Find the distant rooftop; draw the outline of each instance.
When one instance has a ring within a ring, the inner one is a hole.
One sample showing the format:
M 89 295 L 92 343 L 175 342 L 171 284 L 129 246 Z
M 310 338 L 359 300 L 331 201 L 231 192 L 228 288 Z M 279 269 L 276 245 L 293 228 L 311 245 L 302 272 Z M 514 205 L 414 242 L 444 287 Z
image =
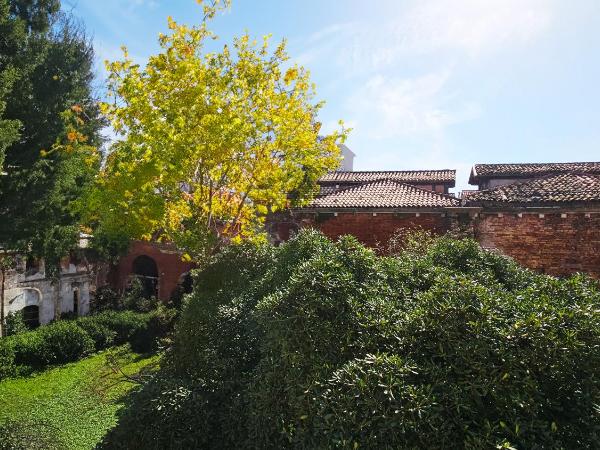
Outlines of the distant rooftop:
M 482 178 L 524 178 L 539 177 L 554 174 L 569 173 L 600 174 L 600 162 L 572 162 L 568 163 L 537 163 L 493 164 L 475 164 L 470 172 L 469 184 L 478 184 Z
M 405 183 L 414 184 L 412 183 L 420 184 L 431 183 L 450 184 L 452 188 L 455 186 L 456 170 L 442 169 L 444 170 L 424 170 L 390 171 L 339 171 L 329 172 L 319 180 L 319 183 L 337 183 L 344 184 L 361 183 L 385 180 L 390 180 Z
M 381 180 L 355 186 L 317 197 L 308 208 L 328 209 L 347 208 L 430 208 L 459 206 L 461 201 L 449 195 L 434 192 L 392 180 Z
M 600 175 L 592 175 L 568 173 L 566 174 L 550 175 L 532 180 L 514 183 L 486 190 L 471 192 L 463 199 L 466 206 L 546 206 L 559 205 L 567 203 L 581 203 L 600 202 Z

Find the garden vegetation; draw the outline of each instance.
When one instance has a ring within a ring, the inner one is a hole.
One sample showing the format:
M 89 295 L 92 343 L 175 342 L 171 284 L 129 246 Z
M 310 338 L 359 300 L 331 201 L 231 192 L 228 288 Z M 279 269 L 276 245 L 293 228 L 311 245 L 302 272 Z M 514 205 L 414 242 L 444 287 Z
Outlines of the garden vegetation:
M 379 256 L 349 236 L 333 242 L 314 231 L 305 231 L 279 247 L 246 244 L 227 248 L 199 273 L 176 328 L 174 345 L 157 376 L 141 390 L 104 441 L 104 448 L 243 448 L 378 449 L 395 448 L 600 448 L 600 290 L 596 281 L 580 275 L 563 280 L 531 272 L 468 239 L 408 237 L 405 249 L 392 256 Z
M 155 350 L 160 337 L 164 336 L 172 327 L 176 313 L 174 309 L 160 307 L 150 312 L 142 313 L 131 311 L 107 311 L 73 320 L 60 320 L 32 331 L 24 332 L 0 339 L 0 379 L 24 375 L 53 366 L 76 361 L 97 351 L 130 342 L 133 351 L 140 353 Z

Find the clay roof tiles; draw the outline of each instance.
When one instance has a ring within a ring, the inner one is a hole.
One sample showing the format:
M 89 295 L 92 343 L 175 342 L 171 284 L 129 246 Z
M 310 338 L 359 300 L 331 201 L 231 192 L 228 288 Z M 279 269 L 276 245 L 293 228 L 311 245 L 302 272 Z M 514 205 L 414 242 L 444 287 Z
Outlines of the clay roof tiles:
M 469 180 L 469 184 L 476 184 L 482 178 L 488 178 L 492 177 L 499 178 L 531 178 L 554 174 L 571 173 L 600 174 L 600 162 L 572 162 L 570 163 L 536 163 L 506 164 L 475 164 L 472 169 Z
M 541 205 L 555 205 L 567 203 L 579 203 L 600 202 L 600 175 L 592 175 L 569 173 L 567 174 L 551 175 L 527 181 L 501 186 L 491 189 L 473 192 L 469 193 L 464 202 L 466 206 L 482 206 L 521 205 L 526 206 Z
M 375 209 L 380 208 L 438 208 L 459 206 L 461 201 L 449 195 L 434 192 L 392 180 L 381 180 L 351 187 L 318 197 L 313 202 L 309 207 L 318 209 L 361 208 Z
M 445 184 L 450 183 L 454 186 L 456 175 L 456 170 L 442 169 L 444 170 L 418 170 L 396 171 L 337 171 L 329 172 L 320 179 L 318 183 L 362 183 L 383 180 L 392 180 L 410 184 L 441 183 Z

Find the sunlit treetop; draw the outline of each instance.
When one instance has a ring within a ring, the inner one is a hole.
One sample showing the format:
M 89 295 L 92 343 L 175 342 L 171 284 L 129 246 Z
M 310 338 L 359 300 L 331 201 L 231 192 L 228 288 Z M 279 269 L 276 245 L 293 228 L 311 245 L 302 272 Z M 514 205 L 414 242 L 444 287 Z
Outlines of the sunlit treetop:
M 197 259 L 224 242 L 256 237 L 267 213 L 304 204 L 313 196 L 318 178 L 339 164 L 339 145 L 347 134 L 341 121 L 339 131 L 323 135 L 317 115 L 324 103 L 315 100 L 315 87 L 304 68 L 289 63 L 284 41 L 271 50 L 268 36 L 259 43 L 245 34 L 217 52 L 205 51 L 205 41 L 216 38 L 206 25 L 225 4 L 203 4 L 205 18 L 200 25 L 191 27 L 168 20 L 169 33 L 158 36 L 161 50 L 150 58 L 144 68 L 134 63 L 124 48 L 124 60 L 108 63 L 110 101 L 102 106 L 119 138 L 113 145 L 88 206 L 101 231 L 110 234 L 126 234 L 133 238 L 168 239 Z

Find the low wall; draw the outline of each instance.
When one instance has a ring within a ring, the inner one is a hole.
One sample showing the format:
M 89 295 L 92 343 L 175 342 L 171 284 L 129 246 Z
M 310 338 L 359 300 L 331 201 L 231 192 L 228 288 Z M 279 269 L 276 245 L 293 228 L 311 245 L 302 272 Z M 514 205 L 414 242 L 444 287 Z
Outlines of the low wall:
M 600 214 L 580 212 L 546 213 L 513 213 L 484 213 L 473 219 L 475 237 L 483 247 L 496 249 L 513 258 L 524 266 L 553 275 L 562 276 L 578 272 L 585 272 L 600 279 Z

